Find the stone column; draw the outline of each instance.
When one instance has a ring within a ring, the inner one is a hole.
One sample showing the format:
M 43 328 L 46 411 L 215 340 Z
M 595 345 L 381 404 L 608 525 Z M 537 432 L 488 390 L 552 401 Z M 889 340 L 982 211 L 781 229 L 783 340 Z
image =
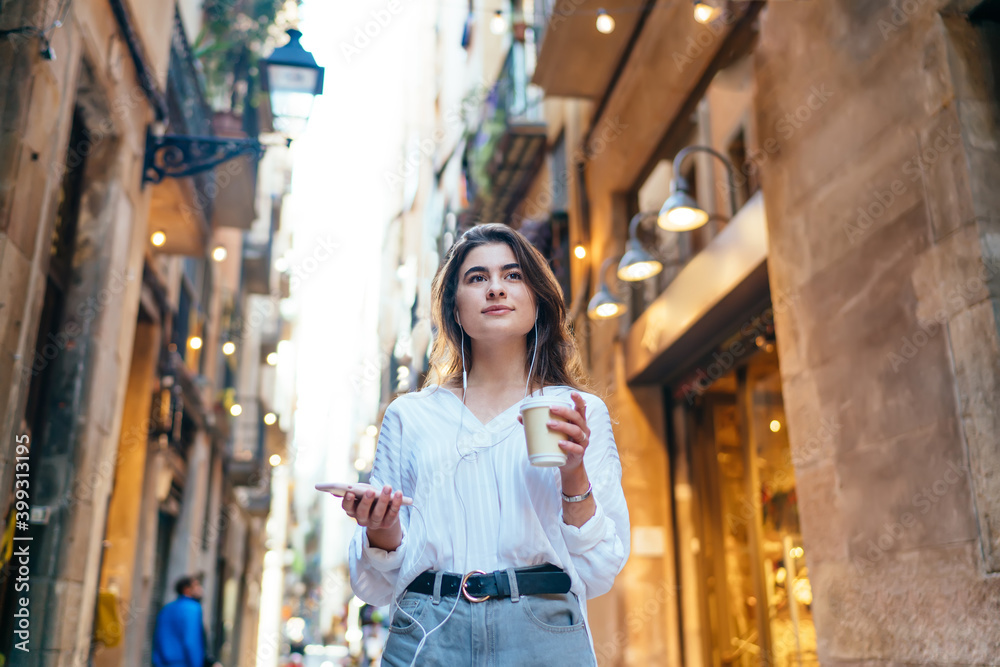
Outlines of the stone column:
M 770 4 L 756 55 L 758 126 L 763 137 L 773 136 L 779 148 L 762 173 L 770 237 L 769 269 L 772 292 L 788 296 L 776 319 L 784 394 L 818 637 L 819 657 L 824 667 L 882 661 L 947 665 L 992 663 L 1000 649 L 1000 580 L 985 573 L 996 569 L 998 465 L 996 441 L 1000 370 L 996 216 L 997 149 L 996 94 L 986 70 L 991 59 L 984 38 L 942 1 L 896 3 L 840 2 Z

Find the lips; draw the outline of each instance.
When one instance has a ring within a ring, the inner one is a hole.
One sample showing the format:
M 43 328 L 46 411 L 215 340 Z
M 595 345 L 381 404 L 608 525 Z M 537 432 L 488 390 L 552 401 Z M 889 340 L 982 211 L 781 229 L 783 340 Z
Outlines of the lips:
M 512 308 L 505 306 L 492 306 L 482 311 L 484 314 L 495 313 L 509 312 L 513 310 Z

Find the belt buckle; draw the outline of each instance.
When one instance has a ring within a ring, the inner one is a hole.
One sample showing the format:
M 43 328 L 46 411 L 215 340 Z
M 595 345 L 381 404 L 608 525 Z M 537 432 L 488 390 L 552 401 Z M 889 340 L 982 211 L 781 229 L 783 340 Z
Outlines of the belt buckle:
M 472 595 L 467 591 L 466 586 L 469 578 L 474 574 L 479 574 L 484 575 L 488 573 L 480 570 L 474 570 L 465 574 L 462 578 L 460 586 L 461 592 L 464 597 L 471 602 L 476 602 L 476 603 L 484 601 L 491 597 L 488 595 L 481 597 L 477 597 Z

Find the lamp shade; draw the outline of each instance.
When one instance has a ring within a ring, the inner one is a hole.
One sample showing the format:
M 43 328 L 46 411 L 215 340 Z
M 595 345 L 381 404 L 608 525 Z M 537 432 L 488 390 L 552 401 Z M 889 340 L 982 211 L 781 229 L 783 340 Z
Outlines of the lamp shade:
M 698 204 L 683 187 L 678 187 L 675 181 L 672 188 L 672 193 L 663 204 L 658 215 L 657 225 L 666 230 L 678 232 L 696 229 L 704 225 L 709 219 L 708 213 L 700 208 Z
M 632 282 L 644 280 L 659 274 L 663 270 L 663 265 L 642 248 L 637 248 L 633 245 L 624 255 L 617 268 L 617 277 L 621 280 Z
M 627 310 L 626 304 L 618 300 L 611 294 L 606 285 L 602 284 L 601 287 L 592 298 L 589 303 L 587 312 L 589 317 L 594 320 L 603 320 L 615 318 L 625 314 Z
M 273 126 L 275 130 L 292 137 L 298 136 L 304 128 L 312 109 L 315 96 L 323 93 L 324 68 L 317 65 L 314 57 L 300 45 L 301 31 L 288 29 L 289 42 L 273 51 L 269 57 L 260 61 L 262 86 L 269 98 Z

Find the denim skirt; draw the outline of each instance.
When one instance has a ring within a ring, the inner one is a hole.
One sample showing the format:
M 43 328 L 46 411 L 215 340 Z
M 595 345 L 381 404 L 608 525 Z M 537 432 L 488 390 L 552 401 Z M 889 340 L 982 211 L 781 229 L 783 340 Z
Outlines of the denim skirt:
M 384 667 L 408 667 L 411 663 L 422 666 L 470 666 L 481 667 L 525 666 L 556 667 L 564 665 L 596 667 L 596 661 L 578 599 L 574 593 L 530 595 L 488 599 L 482 602 L 470 602 L 460 595 L 456 607 L 455 596 L 441 597 L 435 602 L 432 595 L 407 591 L 401 599 L 392 619 L 381 663 Z M 424 634 L 429 632 L 415 663 L 413 659 Z M 454 607 L 454 613 L 439 627 Z

